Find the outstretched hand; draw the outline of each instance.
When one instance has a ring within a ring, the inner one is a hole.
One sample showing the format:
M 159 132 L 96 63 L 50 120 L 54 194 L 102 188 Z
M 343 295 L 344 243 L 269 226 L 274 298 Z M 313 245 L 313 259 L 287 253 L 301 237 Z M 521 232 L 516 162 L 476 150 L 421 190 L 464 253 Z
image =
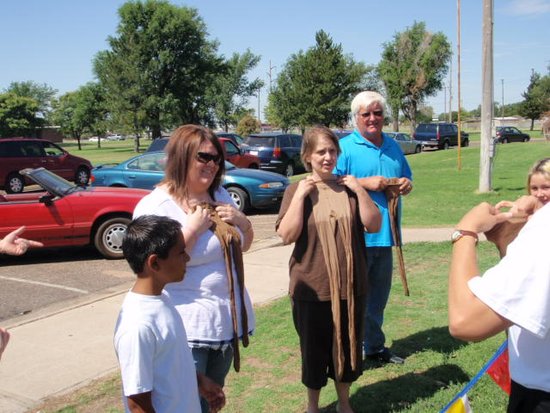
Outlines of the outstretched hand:
M 215 413 L 219 412 L 225 405 L 225 395 L 221 386 L 206 376 L 200 373 L 197 373 L 197 377 L 199 390 L 199 394 L 208 402 L 210 412 Z
M 512 212 L 508 211 L 506 212 L 502 212 L 497 208 L 486 202 L 482 202 L 482 203 L 471 209 L 460 221 L 457 225 L 458 229 L 472 231 L 477 233 L 486 232 L 492 229 L 496 225 L 512 218 Z
M 25 230 L 24 225 L 16 230 L 13 231 L 0 241 L 0 253 L 12 255 L 21 255 L 25 253 L 29 248 L 34 247 L 43 247 L 42 243 L 37 241 L 29 240 L 19 237 Z

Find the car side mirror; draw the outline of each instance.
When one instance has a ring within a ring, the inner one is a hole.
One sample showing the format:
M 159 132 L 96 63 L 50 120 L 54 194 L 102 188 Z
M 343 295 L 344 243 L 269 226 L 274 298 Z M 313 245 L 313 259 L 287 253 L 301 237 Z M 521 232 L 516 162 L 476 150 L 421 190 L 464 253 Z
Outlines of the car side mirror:
M 47 194 L 40 197 L 39 200 L 40 203 L 44 203 L 46 206 L 50 206 L 53 205 L 53 197 L 51 194 Z

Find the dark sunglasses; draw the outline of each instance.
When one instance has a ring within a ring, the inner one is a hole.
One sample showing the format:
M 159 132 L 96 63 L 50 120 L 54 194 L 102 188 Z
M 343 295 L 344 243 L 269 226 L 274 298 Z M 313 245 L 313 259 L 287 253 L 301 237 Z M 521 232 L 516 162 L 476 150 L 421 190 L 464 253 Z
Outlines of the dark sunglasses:
M 219 165 L 221 164 L 222 158 L 219 154 L 212 154 L 205 152 L 198 152 L 196 156 L 196 160 L 202 164 L 206 164 L 212 161 L 216 164 Z
M 378 111 L 365 112 L 360 114 L 361 117 L 365 119 L 370 117 L 372 113 L 375 117 L 379 117 L 383 116 L 383 111 L 381 110 L 376 110 Z

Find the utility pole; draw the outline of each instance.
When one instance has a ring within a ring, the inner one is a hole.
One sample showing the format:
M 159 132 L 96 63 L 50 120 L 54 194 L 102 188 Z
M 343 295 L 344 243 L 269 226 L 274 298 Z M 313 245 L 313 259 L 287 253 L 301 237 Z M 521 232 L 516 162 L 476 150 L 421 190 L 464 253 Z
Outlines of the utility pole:
M 261 126 L 261 115 L 260 106 L 261 108 L 260 101 L 260 96 L 261 88 L 262 87 L 258 88 L 258 98 L 257 102 L 258 106 L 258 120 L 260 123 Z
M 458 139 L 457 169 L 460 171 L 461 169 L 461 82 L 460 84 L 461 76 L 461 48 L 461 5 L 460 0 L 457 0 L 457 92 L 458 108 L 457 117 Z
M 505 117 L 504 116 L 504 79 L 501 79 L 502 90 L 501 107 L 501 118 Z
M 448 122 L 451 123 L 452 121 L 452 56 L 451 58 L 450 66 L 449 83 L 449 109 Z
M 272 70 L 277 66 L 272 66 L 271 61 L 270 59 L 269 64 L 269 69 L 267 73 L 267 74 L 269 78 L 269 91 L 271 94 L 272 90 Z
M 482 89 L 481 122 L 480 155 L 480 163 L 479 192 L 483 193 L 492 191 L 492 176 L 491 165 L 492 151 L 494 150 L 492 134 L 493 124 L 494 97 L 493 68 L 493 0 L 483 0 L 482 46 Z

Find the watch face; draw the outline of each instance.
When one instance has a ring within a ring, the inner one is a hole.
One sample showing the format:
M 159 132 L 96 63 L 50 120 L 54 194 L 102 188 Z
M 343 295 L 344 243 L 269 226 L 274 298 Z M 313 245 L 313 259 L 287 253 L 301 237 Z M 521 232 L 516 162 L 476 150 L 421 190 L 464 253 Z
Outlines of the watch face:
M 458 230 L 457 230 L 453 232 L 451 236 L 451 241 L 454 242 L 462 238 L 463 234 Z

